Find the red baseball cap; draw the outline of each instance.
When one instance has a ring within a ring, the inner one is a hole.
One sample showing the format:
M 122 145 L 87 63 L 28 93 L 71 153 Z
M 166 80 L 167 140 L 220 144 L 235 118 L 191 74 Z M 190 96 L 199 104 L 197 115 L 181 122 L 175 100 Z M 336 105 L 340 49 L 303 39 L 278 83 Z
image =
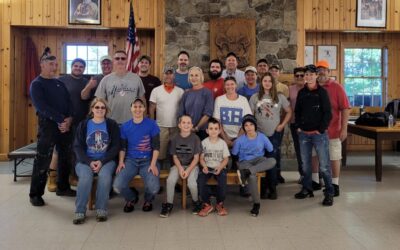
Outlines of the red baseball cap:
M 317 62 L 316 67 L 318 67 L 316 68 L 321 67 L 329 69 L 329 63 L 325 60 L 321 60 Z

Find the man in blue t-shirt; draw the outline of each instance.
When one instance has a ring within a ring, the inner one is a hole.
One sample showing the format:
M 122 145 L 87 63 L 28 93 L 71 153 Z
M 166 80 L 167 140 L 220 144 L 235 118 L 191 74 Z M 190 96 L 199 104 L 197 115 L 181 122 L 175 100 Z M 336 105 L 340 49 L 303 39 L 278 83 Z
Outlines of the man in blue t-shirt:
M 175 81 L 177 86 L 185 90 L 190 89 L 192 88 L 192 84 L 189 81 L 189 76 L 188 72 L 189 66 L 189 56 L 188 52 L 184 51 L 180 51 L 178 55 L 177 68 L 176 72 L 175 73 Z
M 157 161 L 160 147 L 160 130 L 157 124 L 154 120 L 144 117 L 146 109 L 145 102 L 140 98 L 136 98 L 131 105 L 131 111 L 134 118 L 121 125 L 121 150 L 119 156 L 119 163 L 116 171 L 117 175 L 114 184 L 115 191 L 122 194 L 126 201 L 124 212 L 128 213 L 134 211 L 134 205 L 138 200 L 137 194 L 130 189 L 129 184 L 133 177 L 139 174 L 144 181 L 145 187 L 145 201 L 142 210 L 147 212 L 152 210 L 152 202 L 160 187 L 159 178 L 159 169 L 157 165 Z

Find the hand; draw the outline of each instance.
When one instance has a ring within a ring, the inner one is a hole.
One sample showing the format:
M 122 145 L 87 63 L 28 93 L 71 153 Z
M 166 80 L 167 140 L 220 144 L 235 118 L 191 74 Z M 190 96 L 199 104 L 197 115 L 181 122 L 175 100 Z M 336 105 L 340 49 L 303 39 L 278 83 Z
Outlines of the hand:
M 179 170 L 179 174 L 182 179 L 185 179 L 184 174 L 185 171 L 182 166 L 181 168 L 180 166 Z
M 204 167 L 203 166 L 202 171 L 204 174 L 208 174 L 209 173 L 208 168 L 209 167 Z
M 276 130 L 278 132 L 279 132 L 283 131 L 284 127 L 284 125 L 280 124 L 276 127 L 275 131 Z
M 118 165 L 117 170 L 116 168 L 116 173 L 119 173 L 124 167 L 125 169 L 125 165 L 124 162 L 120 162 Z
M 91 169 L 96 173 L 100 173 L 99 172 L 102 166 L 102 162 L 98 160 L 93 162 L 94 168 Z
M 223 168 L 218 167 L 217 169 L 216 167 L 215 174 L 215 175 L 219 175 L 221 172 Z
M 183 170 L 185 171 L 182 171 L 181 177 L 183 178 L 181 179 L 186 179 L 188 177 L 188 173 L 187 170 Z
M 156 165 L 150 165 L 148 169 L 148 172 L 151 172 L 154 176 L 158 176 L 159 174 L 159 173 L 158 169 Z
M 88 83 L 89 88 L 92 89 L 96 87 L 98 85 L 97 80 L 96 80 L 92 77 L 91 77 L 89 82 Z
M 346 129 L 342 129 L 340 133 L 340 137 L 339 137 L 341 142 L 344 142 L 342 141 L 346 140 L 347 136 L 347 130 Z

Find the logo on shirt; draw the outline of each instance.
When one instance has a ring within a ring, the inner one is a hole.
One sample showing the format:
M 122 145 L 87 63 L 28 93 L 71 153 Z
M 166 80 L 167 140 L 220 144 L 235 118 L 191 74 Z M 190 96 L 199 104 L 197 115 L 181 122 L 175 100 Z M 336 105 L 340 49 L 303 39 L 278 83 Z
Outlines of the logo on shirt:
M 102 153 L 106 151 L 109 143 L 109 135 L 105 131 L 97 130 L 89 135 L 88 135 L 88 136 L 86 141 L 88 146 L 88 150 L 94 153 Z
M 151 145 L 151 139 L 149 135 L 145 135 L 147 136 L 143 136 L 142 140 L 137 144 L 136 149 L 137 151 L 146 152 L 150 152 L 152 150 Z
M 220 113 L 221 123 L 224 125 L 241 125 L 241 123 L 243 115 L 243 109 L 239 108 L 223 107 L 220 108 Z

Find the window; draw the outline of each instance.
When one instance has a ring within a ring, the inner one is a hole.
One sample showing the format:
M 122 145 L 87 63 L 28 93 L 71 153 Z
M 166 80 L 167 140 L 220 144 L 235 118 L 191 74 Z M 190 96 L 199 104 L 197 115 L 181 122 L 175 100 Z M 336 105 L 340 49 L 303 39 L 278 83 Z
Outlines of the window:
M 384 57 L 384 49 L 380 48 L 344 48 L 344 85 L 350 102 L 352 106 L 383 106 L 383 95 L 386 84 L 386 70 L 382 69 L 384 65 L 386 68 L 386 63 L 383 63 Z
M 65 71 L 67 74 L 71 73 L 71 64 L 74 59 L 79 57 L 86 61 L 86 68 L 84 74 L 100 74 L 101 72 L 100 61 L 101 56 L 108 55 L 108 46 L 86 45 L 66 45 L 65 50 L 66 52 Z

